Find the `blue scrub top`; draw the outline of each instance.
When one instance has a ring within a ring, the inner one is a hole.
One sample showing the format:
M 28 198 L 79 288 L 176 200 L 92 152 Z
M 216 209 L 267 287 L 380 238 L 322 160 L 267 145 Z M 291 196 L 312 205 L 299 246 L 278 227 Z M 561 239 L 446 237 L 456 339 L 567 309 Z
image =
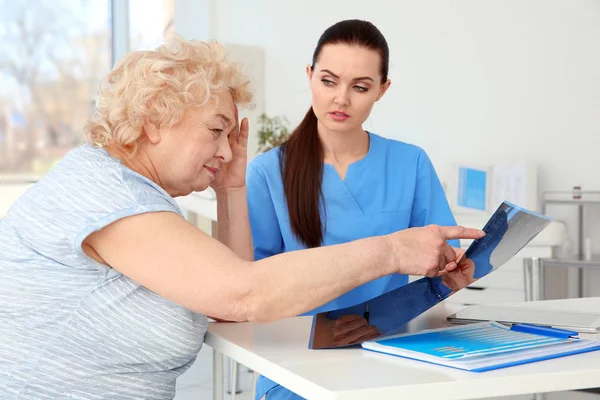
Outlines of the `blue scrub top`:
M 320 209 L 324 224 L 323 246 L 343 243 L 363 238 L 388 234 L 403 229 L 431 224 L 446 225 L 456 225 L 455 221 L 432 163 L 424 151 L 419 147 L 369 133 L 370 141 L 369 149 L 365 157 L 349 166 L 344 181 L 330 163 L 324 165 L 322 189 L 325 202 Z M 256 261 L 280 253 L 306 248 L 292 233 L 284 195 L 279 162 L 279 147 L 258 156 L 250 163 L 247 174 L 247 186 L 250 221 Z M 308 315 L 352 306 L 361 303 L 406 284 L 408 280 L 407 275 L 393 274 L 365 284 L 304 315 Z M 257 399 L 276 386 L 274 382 L 261 377 L 257 386 Z M 271 390 L 268 399 L 294 398 L 291 392 L 274 397 L 275 392 Z M 459 247 L 458 241 L 451 241 L 452 246 Z

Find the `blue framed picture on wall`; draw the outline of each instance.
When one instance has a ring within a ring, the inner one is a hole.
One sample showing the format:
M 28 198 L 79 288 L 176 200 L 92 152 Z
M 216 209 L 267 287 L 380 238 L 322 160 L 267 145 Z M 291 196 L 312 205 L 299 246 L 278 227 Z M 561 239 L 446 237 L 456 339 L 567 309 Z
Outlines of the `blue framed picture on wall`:
M 487 182 L 488 178 L 488 172 L 484 170 L 467 167 L 459 167 L 458 189 L 457 192 L 457 206 L 482 211 L 486 211 L 486 207 L 488 199 L 487 194 L 488 186 Z

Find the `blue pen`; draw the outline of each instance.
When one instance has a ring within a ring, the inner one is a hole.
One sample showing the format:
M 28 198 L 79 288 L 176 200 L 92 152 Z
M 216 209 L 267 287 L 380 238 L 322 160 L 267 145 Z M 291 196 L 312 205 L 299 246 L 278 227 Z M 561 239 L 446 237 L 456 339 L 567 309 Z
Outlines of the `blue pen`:
M 536 334 L 549 337 L 553 337 L 566 339 L 572 337 L 577 336 L 579 332 L 550 327 L 548 326 L 544 326 L 529 324 L 521 323 L 523 324 L 512 324 L 511 330 L 525 333 Z

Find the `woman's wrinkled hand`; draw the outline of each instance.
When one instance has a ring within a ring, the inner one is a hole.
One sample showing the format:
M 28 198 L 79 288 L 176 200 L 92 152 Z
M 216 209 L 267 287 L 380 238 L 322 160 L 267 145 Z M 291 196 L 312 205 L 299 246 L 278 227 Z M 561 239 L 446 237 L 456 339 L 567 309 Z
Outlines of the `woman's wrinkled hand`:
M 388 235 L 391 242 L 391 262 L 395 272 L 410 275 L 416 275 L 434 277 L 446 274 L 457 269 L 457 251 L 447 243 L 448 240 L 461 239 L 479 239 L 486 235 L 482 230 L 457 226 L 444 226 L 430 225 L 425 227 L 407 229 Z

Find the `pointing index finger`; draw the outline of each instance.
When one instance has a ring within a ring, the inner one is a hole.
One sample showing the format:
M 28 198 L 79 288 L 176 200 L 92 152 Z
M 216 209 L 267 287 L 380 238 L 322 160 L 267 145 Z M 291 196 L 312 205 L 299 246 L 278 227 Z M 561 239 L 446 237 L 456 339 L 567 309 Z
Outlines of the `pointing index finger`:
M 479 239 L 485 236 L 485 232 L 479 229 L 468 228 L 461 226 L 440 226 L 440 231 L 445 240 L 460 239 Z

